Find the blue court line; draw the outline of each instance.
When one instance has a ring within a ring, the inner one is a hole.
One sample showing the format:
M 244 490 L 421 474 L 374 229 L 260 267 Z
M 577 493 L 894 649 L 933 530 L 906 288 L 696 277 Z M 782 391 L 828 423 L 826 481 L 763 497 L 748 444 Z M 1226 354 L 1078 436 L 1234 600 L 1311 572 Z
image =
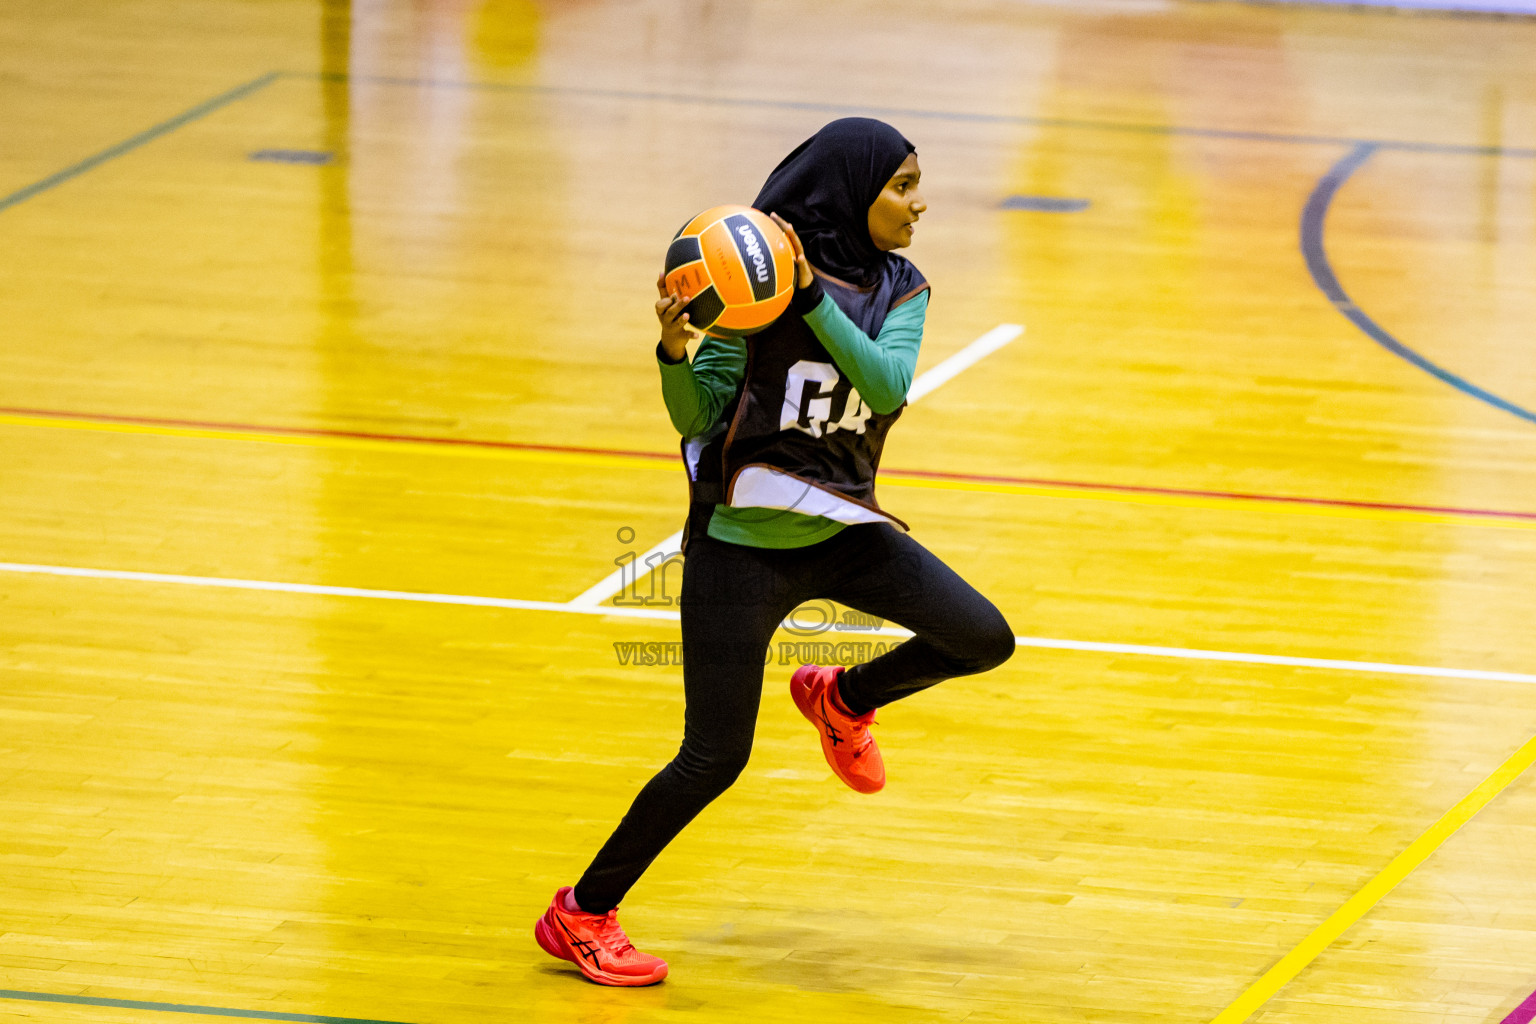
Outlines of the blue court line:
M 1004 198 L 999 205 L 1000 209 L 1008 211 L 1023 211 L 1059 213 L 1080 212 L 1089 208 L 1092 202 L 1088 199 L 1033 195 L 1011 195 Z
M 0 998 L 18 1000 L 84 1005 L 253 1019 L 298 1022 L 302 1024 L 402 1024 L 402 1022 L 270 1011 L 257 1011 L 185 1004 L 178 1004 L 9 990 L 0 990 Z
M 176 116 L 54 174 L 0 199 L 0 212 L 72 179 L 102 164 L 125 154 L 237 100 L 250 95 L 283 76 L 280 72 L 271 72 L 201 103 Z
M 1368 146 L 1413 152 L 1522 158 L 1536 158 L 1536 148 L 1463 145 L 1404 140 L 1374 140 L 1337 136 L 1281 133 L 1000 114 L 804 101 L 786 101 L 679 93 L 376 76 L 352 76 L 345 73 L 273 71 L 204 102 L 179 115 L 0 199 L 0 212 L 59 185 L 235 101 L 248 96 L 279 79 L 343 82 L 357 81 L 425 88 L 451 88 L 599 99 L 680 103 L 745 108 L 796 110 L 828 114 L 858 114 L 969 123 L 1065 128 L 1138 134 L 1311 145 Z
M 334 153 L 327 151 L 284 149 L 262 149 L 249 154 L 249 159 L 254 161 L 288 163 L 308 165 L 323 165 L 333 162 Z
M 1318 181 L 1303 210 L 1300 226 L 1300 245 L 1308 268 L 1316 284 L 1337 310 L 1385 349 L 1448 384 L 1481 401 L 1529 421 L 1536 422 L 1536 414 L 1489 392 L 1432 362 L 1400 342 L 1357 306 L 1344 290 L 1327 257 L 1324 244 L 1326 220 L 1332 201 L 1343 184 L 1381 147 L 1373 143 L 1361 142 L 1342 158 Z
M 428 88 L 460 89 L 597 99 L 643 101 L 746 108 L 792 110 L 829 114 L 899 117 L 968 123 L 1052 127 L 1141 134 L 1297 144 L 1354 146 L 1363 144 L 1414 152 L 1523 158 L 1536 158 L 1536 148 L 1468 145 L 1405 140 L 1375 140 L 1351 137 L 1144 124 L 1094 120 L 876 106 L 867 104 L 777 100 L 746 97 L 722 97 L 697 94 L 567 86 L 552 86 L 386 76 L 352 75 L 341 72 L 284 72 L 283 77 L 340 82 L 360 82 Z

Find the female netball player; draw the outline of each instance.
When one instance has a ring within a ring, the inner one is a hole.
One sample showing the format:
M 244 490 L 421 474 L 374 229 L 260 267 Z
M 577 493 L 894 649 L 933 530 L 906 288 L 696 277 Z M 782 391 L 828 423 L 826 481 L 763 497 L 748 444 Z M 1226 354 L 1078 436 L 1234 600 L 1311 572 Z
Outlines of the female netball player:
M 534 930 L 540 946 L 600 984 L 651 985 L 667 975 L 667 963 L 633 948 L 616 919 L 616 906 L 663 849 L 703 808 L 732 785 L 748 761 L 761 694 L 766 648 L 783 618 L 808 599 L 830 599 L 913 630 L 914 637 L 868 663 L 847 667 L 803 666 L 790 679 L 791 698 L 820 733 L 823 754 L 839 779 L 860 793 L 875 793 L 886 783 L 882 757 L 869 731 L 875 709 L 952 677 L 985 671 L 1004 662 L 1016 648 L 1012 630 L 992 604 L 915 540 L 875 500 L 875 476 L 885 435 L 902 411 L 917 359 L 929 294 L 924 276 L 895 250 L 908 245 L 925 206 L 915 148 L 892 127 L 876 120 L 850 117 L 828 124 L 775 167 L 753 206 L 776 217 L 795 251 L 796 290 L 788 312 L 747 341 L 705 338 L 691 363 L 687 359 L 689 296 L 664 293 L 655 306 L 663 334 L 657 348 L 665 405 L 683 440 L 692 491 L 681 596 L 685 726 L 679 754 L 646 785 L 576 886 L 560 888 Z

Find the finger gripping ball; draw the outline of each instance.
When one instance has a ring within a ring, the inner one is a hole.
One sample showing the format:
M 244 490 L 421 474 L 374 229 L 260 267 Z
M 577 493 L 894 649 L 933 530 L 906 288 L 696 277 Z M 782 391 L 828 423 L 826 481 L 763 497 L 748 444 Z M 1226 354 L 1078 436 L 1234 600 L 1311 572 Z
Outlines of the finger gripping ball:
M 767 215 L 744 205 L 722 205 L 706 210 L 690 220 L 673 239 L 667 251 L 664 270 L 667 292 L 693 296 L 687 307 L 689 325 L 717 338 L 741 337 L 763 330 L 787 309 L 794 289 L 795 269 L 792 249 L 785 234 Z

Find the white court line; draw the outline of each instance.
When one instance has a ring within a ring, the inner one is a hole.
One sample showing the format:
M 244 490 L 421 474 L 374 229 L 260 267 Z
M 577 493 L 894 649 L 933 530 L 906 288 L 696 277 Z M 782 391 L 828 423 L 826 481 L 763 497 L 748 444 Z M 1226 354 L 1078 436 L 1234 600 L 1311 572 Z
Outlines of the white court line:
M 632 566 L 623 566 L 572 600 L 569 604 L 574 607 L 595 607 L 608 598 L 616 595 L 625 589 L 627 576 L 633 581 L 632 588 L 637 594 L 639 582 L 649 577 L 653 569 L 648 561 L 658 554 L 668 559 L 680 553 L 682 534 L 680 530 L 662 541 L 637 558 Z M 665 564 L 658 560 L 657 565 Z
M 678 612 L 659 609 L 578 607 L 574 604 L 476 596 L 427 593 L 268 581 L 96 569 L 88 568 L 0 562 L 0 571 L 8 572 L 245 590 L 391 600 L 452 605 L 461 605 L 535 611 L 623 615 L 627 617 L 677 620 Z
M 986 356 L 1000 349 L 1024 333 L 1024 326 L 1013 324 L 1001 324 L 981 336 L 961 350 L 919 376 L 910 386 L 907 397 L 908 405 L 913 404 L 929 393 Z
M 678 611 L 664 609 L 593 606 L 487 597 L 328 586 L 280 582 L 15 563 L 0 563 L 0 572 L 33 574 L 233 589 L 390 600 L 673 621 L 679 618 Z M 1508 672 L 1193 649 L 1185 648 L 1015 636 L 1017 646 L 1100 653 L 1322 669 L 1342 671 L 1536 684 L 1536 675 Z M 835 639 L 857 641 L 860 635 L 911 636 L 910 631 L 889 627 L 878 630 L 862 630 Z M 821 634 L 824 641 L 837 634 Z
M 956 353 L 917 377 L 909 387 L 907 404 L 914 403 L 981 359 L 1013 341 L 1025 331 L 1023 325 L 1001 324 L 981 336 Z M 584 607 L 595 606 L 624 589 L 626 572 L 640 574 L 632 580 L 635 587 L 651 573 L 646 560 L 659 553 L 669 557 L 680 550 L 682 533 L 680 531 L 659 543 L 637 559 L 633 569 L 620 568 L 575 598 L 571 604 Z

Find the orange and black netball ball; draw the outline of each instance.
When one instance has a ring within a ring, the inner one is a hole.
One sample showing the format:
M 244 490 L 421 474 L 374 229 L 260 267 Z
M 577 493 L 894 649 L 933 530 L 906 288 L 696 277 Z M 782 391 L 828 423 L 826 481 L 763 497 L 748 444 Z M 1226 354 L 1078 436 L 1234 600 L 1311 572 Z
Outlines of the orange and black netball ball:
M 722 205 L 706 210 L 690 220 L 673 239 L 665 255 L 665 285 L 668 292 L 693 296 L 687 308 L 689 325 L 717 338 L 744 337 L 767 328 L 788 306 L 794 289 L 795 270 L 793 252 L 786 236 L 767 215 L 744 205 Z

